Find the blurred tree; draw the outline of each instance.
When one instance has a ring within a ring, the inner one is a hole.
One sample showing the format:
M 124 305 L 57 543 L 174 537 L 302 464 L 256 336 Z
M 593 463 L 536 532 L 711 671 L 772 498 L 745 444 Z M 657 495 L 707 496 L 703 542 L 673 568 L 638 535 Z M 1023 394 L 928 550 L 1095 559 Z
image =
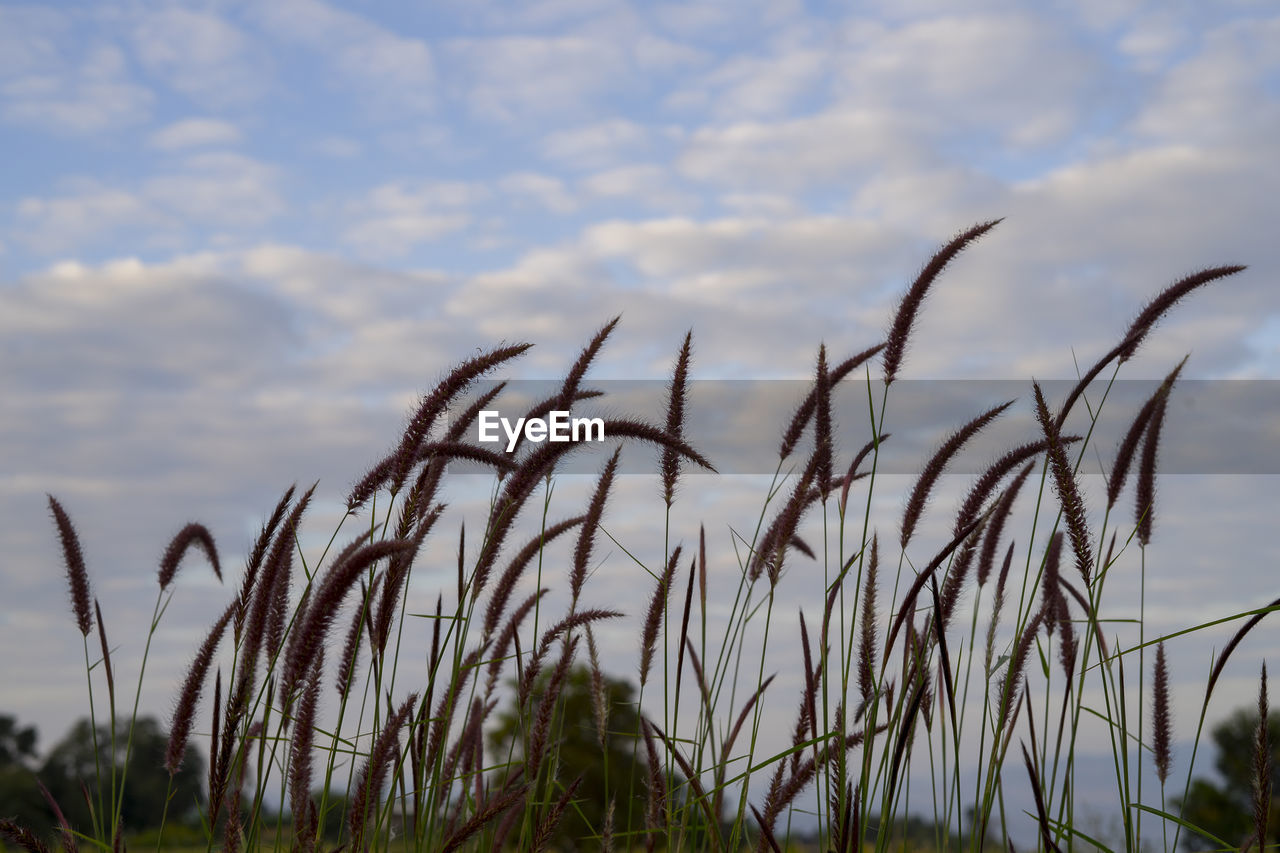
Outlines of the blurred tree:
M 1254 834 L 1253 757 L 1259 717 L 1256 709 L 1240 709 L 1213 729 L 1211 735 L 1217 749 L 1215 768 L 1220 778 L 1219 784 L 1203 778 L 1194 779 L 1180 807 L 1181 818 L 1229 842 L 1239 845 Z M 1272 795 L 1268 823 L 1268 844 L 1280 842 L 1280 756 L 1280 711 L 1269 715 L 1268 724 L 1271 751 L 1271 783 Z M 1213 849 L 1219 846 L 1203 836 L 1188 835 L 1184 846 L 1193 850 Z
M 565 679 L 552 729 L 554 739 L 549 752 L 555 755 L 556 782 L 551 801 L 581 775 L 583 780 L 554 837 L 553 844 L 562 849 L 578 849 L 600 837 L 610 800 L 614 803 L 613 831 L 616 839 L 638 838 L 643 829 L 648 776 L 646 752 L 642 741 L 638 741 L 639 722 L 632 684 L 606 676 L 604 686 L 607 723 L 602 747 L 597 725 L 590 669 L 576 666 Z M 523 761 L 523 745 L 528 737 L 529 713 L 514 707 L 514 702 L 498 715 L 498 724 L 488 735 L 491 756 L 498 764 L 516 767 Z M 546 691 L 549 673 L 544 671 L 534 691 L 534 708 Z M 679 790 L 685 781 L 679 775 L 669 783 L 669 790 Z M 665 750 L 660 741 L 657 746 L 660 758 L 665 758 Z M 625 849 L 636 844 L 625 840 L 620 846 Z
M 104 800 L 111 799 L 111 766 L 124 769 L 129 726 L 127 720 L 118 722 L 114 746 L 107 726 L 99 726 L 97 732 L 97 758 L 95 762 L 93 733 L 89 719 L 80 719 L 50 752 L 38 773 L 72 826 L 82 832 L 89 832 L 93 823 L 81 785 L 97 803 L 97 785 L 101 782 Z M 163 766 L 168 737 L 154 718 L 144 716 L 135 722 L 122 807 L 122 818 L 127 831 L 132 832 L 157 826 L 165 812 L 165 801 L 170 789 L 170 776 Z M 172 798 L 168 807 L 167 823 L 197 822 L 203 799 L 204 760 L 193 746 L 188 746 L 181 767 L 173 780 Z
M 32 726 L 20 727 L 15 716 L 0 715 L 0 768 L 22 765 L 36 757 L 37 730 Z
M 323 800 L 325 810 L 320 822 L 321 830 L 321 837 L 331 842 L 338 843 L 347 831 L 347 821 L 350 808 L 350 804 L 345 794 L 331 790 L 326 797 L 321 789 L 312 790 L 311 801 L 318 814 Z
M 17 822 L 39 835 L 47 834 L 52 825 L 53 815 L 38 787 L 36 775 L 33 768 L 38 738 L 36 729 L 32 726 L 21 727 L 13 715 L 0 715 L 0 814 Z

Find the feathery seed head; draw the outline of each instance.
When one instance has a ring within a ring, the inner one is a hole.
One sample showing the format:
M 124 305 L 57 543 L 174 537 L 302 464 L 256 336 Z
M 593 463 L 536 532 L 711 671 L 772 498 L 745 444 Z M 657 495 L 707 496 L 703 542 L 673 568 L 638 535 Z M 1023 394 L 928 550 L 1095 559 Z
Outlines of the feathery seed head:
M 885 384 L 890 385 L 894 381 L 905 354 L 907 342 L 917 314 L 932 283 L 952 259 L 970 243 L 989 231 L 1002 220 L 998 219 L 979 224 L 959 234 L 937 252 L 925 266 L 901 300 L 887 338 L 883 359 Z
M 1158 778 L 1163 786 L 1170 774 L 1172 758 L 1172 740 L 1168 670 L 1166 659 L 1164 641 L 1157 645 L 1153 684 L 1153 754 Z
M 691 354 L 692 331 L 690 330 L 686 335 L 675 365 L 669 389 L 666 425 L 666 432 L 674 439 L 681 439 L 686 418 L 686 403 L 689 365 Z M 664 500 L 668 508 L 672 506 L 680 468 L 679 454 L 672 448 L 668 447 L 663 450 L 661 464 Z
M 193 546 L 200 548 L 206 555 L 218 580 L 222 580 L 219 558 L 211 533 L 204 525 L 196 523 L 188 523 L 172 538 L 161 559 L 158 577 L 160 588 L 165 590 L 175 577 L 179 563 L 186 551 Z
M 69 517 L 59 502 L 51 495 L 46 495 L 59 533 L 69 584 L 73 612 L 77 626 L 83 636 L 87 637 L 93 626 L 90 586 L 84 558 L 79 539 Z
M 1056 420 L 1051 416 L 1041 388 L 1038 383 L 1033 383 L 1037 418 L 1047 439 L 1050 464 L 1055 487 L 1065 518 L 1078 569 L 1087 586 L 1090 582 L 1093 557 L 1084 504 L 1061 441 Z

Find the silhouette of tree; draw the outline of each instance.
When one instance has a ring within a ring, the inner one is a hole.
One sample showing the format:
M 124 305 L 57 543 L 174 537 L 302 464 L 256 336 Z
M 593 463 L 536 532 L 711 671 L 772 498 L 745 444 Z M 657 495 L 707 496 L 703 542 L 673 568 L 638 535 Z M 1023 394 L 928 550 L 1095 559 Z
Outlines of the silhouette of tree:
M 108 726 L 99 726 L 97 733 L 98 756 L 95 762 L 93 733 L 89 719 L 81 719 L 74 724 L 68 733 L 50 752 L 38 773 L 74 829 L 87 833 L 93 824 L 81 785 L 87 788 L 96 804 L 98 785 L 101 781 L 104 802 L 109 801 L 111 794 L 111 767 L 117 767 L 117 776 L 124 769 L 129 735 L 129 721 L 118 722 L 114 747 Z M 121 811 L 124 828 L 129 832 L 156 827 L 165 813 L 165 802 L 170 793 L 170 776 L 163 766 L 168 736 L 153 717 L 141 717 L 134 725 Z M 181 768 L 174 778 L 166 823 L 197 822 L 203 799 L 204 760 L 194 748 L 188 745 Z
M 599 839 L 611 800 L 614 804 L 613 831 L 621 849 L 628 849 L 643 831 L 648 772 L 644 745 L 637 737 L 639 722 L 632 684 L 605 676 L 604 689 L 608 715 L 603 748 L 598 733 L 590 669 L 577 666 L 566 676 L 552 728 L 556 759 L 554 792 L 562 792 L 581 775 L 583 779 L 572 805 L 568 809 L 551 843 L 563 849 L 575 849 Z M 497 771 L 501 776 L 522 764 L 530 719 L 529 709 L 516 709 L 513 702 L 498 715 L 498 725 L 488 734 L 490 753 L 494 761 L 511 768 Z M 544 672 L 533 692 L 533 707 L 537 707 L 546 689 L 548 678 Z M 659 756 L 665 756 L 665 750 L 659 742 Z M 678 776 L 672 789 L 684 781 Z
M 1220 778 L 1217 783 L 1204 778 L 1194 778 L 1187 796 L 1181 804 L 1181 815 L 1183 819 L 1231 843 L 1241 843 L 1254 833 L 1253 756 L 1259 717 L 1256 709 L 1240 709 L 1212 730 L 1211 736 L 1217 749 L 1215 768 Z M 1271 763 L 1271 788 L 1273 793 L 1268 820 L 1268 844 L 1280 842 L 1280 805 L 1276 802 L 1280 794 L 1280 711 L 1269 715 L 1268 726 L 1272 752 Z M 1201 835 L 1186 836 L 1185 846 L 1191 850 L 1212 849 L 1220 846 Z
M 34 766 L 38 737 L 36 729 L 32 726 L 21 727 L 12 715 L 0 715 L 0 815 L 13 819 L 40 835 L 47 834 L 52 825 L 53 816 L 38 788 Z
M 0 769 L 16 765 L 22 765 L 35 758 L 38 735 L 36 729 L 32 726 L 20 727 L 16 718 L 10 715 L 0 715 Z

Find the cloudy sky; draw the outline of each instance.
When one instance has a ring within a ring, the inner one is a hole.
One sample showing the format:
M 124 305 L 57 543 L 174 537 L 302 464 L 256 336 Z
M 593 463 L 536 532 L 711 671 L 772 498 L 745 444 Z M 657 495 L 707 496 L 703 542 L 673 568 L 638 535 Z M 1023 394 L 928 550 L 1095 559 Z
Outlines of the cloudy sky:
M 0 4 L 0 132 L 10 164 L 0 175 L 0 649 L 1 709 L 40 723 L 46 747 L 84 707 L 83 671 L 44 493 L 56 493 L 77 523 L 121 660 L 136 660 L 153 598 L 153 567 L 167 537 L 192 518 L 210 524 L 232 570 L 283 487 L 320 479 L 313 535 L 330 532 L 347 485 L 389 445 L 413 396 L 478 347 L 525 339 L 538 345 L 507 376 L 552 378 L 603 321 L 624 317 L 594 375 L 608 379 L 662 378 L 686 330 L 693 328 L 699 379 L 804 378 L 821 340 L 842 357 L 880 340 L 900 292 L 935 246 L 980 219 L 1007 218 L 948 271 L 928 300 L 903 376 L 933 379 L 1066 379 L 1111 346 L 1151 293 L 1199 267 L 1242 262 L 1249 270 L 1192 297 L 1165 322 L 1124 376 L 1158 378 L 1190 352 L 1186 376 L 1210 380 L 1280 378 L 1280 245 L 1274 235 L 1280 204 L 1280 16 L 1265 2 L 869 2 L 546 0 L 167 2 Z M 1257 606 L 1274 597 L 1276 478 L 1197 470 L 1166 479 L 1165 538 L 1147 558 L 1162 574 L 1146 591 L 1156 631 Z M 226 593 L 195 560 L 184 572 L 143 696 L 145 709 L 164 714 L 173 682 Z M 689 518 L 709 517 L 727 555 L 726 511 L 758 512 L 762 488 L 749 482 L 689 496 Z M 1185 646 L 1183 725 L 1189 730 L 1216 633 Z M 1263 654 L 1280 645 L 1263 630 L 1241 653 L 1240 703 Z M 637 478 L 624 486 L 654 510 L 651 485 Z M 643 539 L 645 522 L 629 515 L 615 522 Z M 746 413 L 780 428 L 786 412 Z M 434 598 L 429 572 L 414 595 Z

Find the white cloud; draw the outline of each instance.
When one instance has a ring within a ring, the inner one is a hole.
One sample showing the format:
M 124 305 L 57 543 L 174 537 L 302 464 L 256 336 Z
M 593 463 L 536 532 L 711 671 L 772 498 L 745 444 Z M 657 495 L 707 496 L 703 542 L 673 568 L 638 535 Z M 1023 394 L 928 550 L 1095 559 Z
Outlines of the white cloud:
M 293 246 L 275 244 L 227 254 L 224 264 L 230 277 L 246 279 L 301 312 L 299 331 L 306 336 L 306 381 L 322 388 L 339 389 L 367 397 L 377 389 L 386 389 L 389 399 L 398 400 L 423 383 L 422 364 L 432 360 L 449 361 L 451 349 L 469 338 L 468 330 L 459 328 L 438 310 L 455 281 L 442 273 L 427 271 L 408 273 L 357 263 L 340 256 L 317 253 Z
M 686 110 L 697 106 L 708 110 L 715 120 L 724 121 L 793 115 L 796 100 L 818 97 L 825 101 L 826 81 L 830 74 L 831 54 L 825 47 L 787 44 L 768 57 L 734 56 L 670 95 L 667 102 Z
M 172 123 L 154 132 L 148 141 L 151 146 L 159 149 L 169 151 L 192 147 L 233 144 L 239 142 L 241 138 L 240 130 L 234 125 L 222 120 L 206 118 L 191 118 Z
M 539 36 L 551 33 L 584 38 L 599 44 L 607 45 L 620 56 L 627 57 L 641 72 L 661 78 L 671 77 L 708 63 L 710 54 L 689 42 L 666 37 L 656 32 L 651 22 L 648 6 L 625 0 L 476 0 L 452 0 L 485 23 L 491 36 Z
M 15 232 L 16 239 L 39 252 L 48 253 L 72 250 L 94 242 L 106 231 L 122 227 L 145 226 L 159 227 L 165 224 L 164 217 L 137 194 L 100 185 L 79 186 L 74 193 L 51 198 L 27 197 L 18 202 L 16 211 L 18 221 Z
M 60 61 L 58 42 L 64 39 L 70 23 L 66 16 L 50 8 L 33 6 L 0 6 L 0 76 L 7 77 L 33 69 L 57 65 Z
M 27 719 L 48 696 L 50 685 L 65 683 L 63 652 L 65 600 L 43 492 L 54 491 L 76 521 L 106 618 L 123 632 L 117 665 L 122 673 L 137 672 L 139 647 L 127 626 L 146 624 L 147 613 L 135 612 L 143 585 L 153 590 L 155 560 L 169 537 L 193 517 L 212 528 L 227 568 L 242 562 L 241 551 L 281 491 L 291 482 L 324 482 L 307 530 L 317 531 L 334 520 L 328 509 L 394 435 L 405 409 L 398 397 L 430 380 L 430 368 L 466 350 L 444 323 L 434 319 L 426 277 L 361 270 L 332 257 L 264 250 L 251 263 L 244 255 L 194 256 L 159 265 L 127 259 L 100 265 L 65 264 L 0 286 L 0 334 L 6 343 L 0 423 L 8 461 L 0 489 L 5 541 L 11 557 L 0 570 L 0 586 L 24 591 L 19 609 L 12 601 L 0 608 L 0 643 L 11 645 L 14 630 L 27 628 L 17 612 L 39 613 L 50 634 L 41 640 L 43 676 L 11 662 L 3 674 Z M 196 644 L 209 598 L 224 599 L 204 564 L 189 560 L 177 581 L 181 590 L 152 650 L 142 707 L 161 716 Z M 40 716 L 42 733 L 55 738 L 83 701 L 82 692 Z M 339 295 L 381 318 L 372 337 L 338 304 L 317 297 Z M 283 282 L 306 278 L 312 290 L 293 298 Z M 389 316 L 400 320 L 405 328 L 388 335 Z
M 108 237 L 125 233 L 139 235 L 144 245 L 171 244 L 182 239 L 190 230 L 212 226 L 237 231 L 256 228 L 284 212 L 285 202 L 276 189 L 277 176 L 275 168 L 240 154 L 210 152 L 188 156 L 163 172 L 144 179 L 132 187 L 110 186 L 92 179 L 64 180 L 59 195 L 25 197 L 17 206 L 16 238 L 36 251 L 44 254 L 91 247 Z
M 1132 314 L 1164 285 L 1200 267 L 1244 261 L 1266 270 L 1280 261 L 1267 235 L 1263 200 L 1273 195 L 1256 182 L 1267 156 L 1261 151 L 1242 159 L 1174 149 L 1152 150 L 1054 172 L 1048 178 L 1011 187 L 982 173 L 958 168 L 892 172 L 866 180 L 854 196 L 855 215 L 817 216 L 791 213 L 783 193 L 725 194 L 745 210 L 761 205 L 763 212 L 703 221 L 675 218 L 597 223 L 558 247 L 531 251 L 514 264 L 471 279 L 450 305 L 492 334 L 512 336 L 529 317 L 547 334 L 570 335 L 566 318 L 558 328 L 554 307 L 573 292 L 587 317 L 625 312 L 640 336 L 659 337 L 674 313 L 712 339 L 723 369 L 764 376 L 805 364 L 811 340 L 877 340 L 898 296 L 928 255 L 959 229 L 982 219 L 1005 215 L 1009 219 L 948 269 L 921 317 L 919 337 L 907 364 L 910 376 L 1072 376 L 1074 352 L 1081 360 L 1110 348 Z M 1192 376 L 1228 376 L 1256 359 L 1257 345 L 1240 342 L 1277 310 L 1262 281 L 1248 272 L 1196 297 L 1194 310 L 1175 311 L 1129 369 L 1131 376 L 1161 375 L 1193 346 Z M 1206 203 L 1231 215 L 1203 216 Z
M 1232 262 L 1219 256 L 1217 260 L 1203 258 L 1206 248 L 1256 263 L 1276 258 L 1275 250 L 1261 238 L 1267 231 L 1267 200 L 1280 190 L 1280 176 L 1265 167 L 1270 158 L 1269 148 L 1214 150 L 1185 145 L 1156 145 L 1056 168 L 1042 178 L 1017 185 L 1016 195 L 1034 202 L 1043 213 L 1080 230 L 1100 252 L 1131 255 L 1134 272 L 1153 261 L 1178 265 Z M 1206 204 L 1217 212 L 1206 216 Z
M 369 208 L 384 213 L 410 213 L 432 208 L 454 208 L 470 206 L 487 197 L 487 191 L 481 186 L 461 181 L 417 181 L 413 182 L 394 182 L 381 185 L 370 191 L 364 204 Z
M 403 36 L 362 16 L 318 0 L 280 0 L 271 3 L 255 5 L 253 13 L 257 21 L 279 39 L 304 45 L 320 54 L 350 83 L 379 103 L 400 108 L 428 110 L 436 99 L 436 73 L 432 50 L 423 39 Z
M 690 38 L 694 37 L 719 41 L 763 31 L 771 31 L 790 20 L 794 20 L 803 13 L 803 6 L 798 0 L 686 0 L 684 2 L 655 4 L 650 11 L 659 25 L 671 33 Z
M 6 293 L 3 327 L 6 338 L 41 339 L 57 348 L 38 357 L 33 349 L 10 376 L 11 390 L 116 388 L 131 382 L 127 374 L 149 364 L 156 378 L 181 376 L 184 383 L 220 382 L 231 376 L 257 372 L 256 359 L 274 346 L 272 334 L 265 333 L 273 315 L 279 320 L 278 306 L 272 310 L 245 290 L 221 287 L 207 259 L 192 258 L 154 267 L 126 257 L 93 267 L 67 261 L 26 279 Z M 224 345 L 238 339 L 236 346 Z
M 1074 10 L 1085 27 L 1105 33 L 1123 25 L 1151 7 L 1147 0 L 1082 0 L 1074 5 Z M 1181 11 L 1192 11 L 1194 6 L 1184 6 Z M 939 10 L 945 12 L 946 8 Z
M 875 243 L 884 236 L 883 230 L 867 221 L 808 216 L 781 222 L 754 219 L 726 218 L 703 222 L 682 218 L 665 218 L 633 223 L 618 221 L 593 225 L 583 233 L 584 248 L 603 257 L 624 258 L 655 283 L 701 278 L 716 270 L 757 273 L 755 287 L 770 281 L 779 283 L 793 277 L 809 280 L 811 288 L 822 286 L 810 276 L 821 269 L 831 270 L 823 277 L 830 279 L 835 271 L 860 259 L 872 270 L 877 255 L 883 255 Z M 727 292 L 725 298 L 734 298 L 743 294 Z
M 698 201 L 696 197 L 673 186 L 670 170 L 655 164 L 631 164 L 598 172 L 583 178 L 580 184 L 585 192 L 598 198 L 633 201 L 667 212 L 697 209 Z
M 364 146 L 358 141 L 354 139 L 343 137 L 330 136 L 316 141 L 312 144 L 312 150 L 325 156 L 337 159 L 351 159 L 359 156 L 364 150 Z
M 856 187 L 851 196 L 851 209 L 854 215 L 887 224 L 906 231 L 925 231 L 929 233 L 943 233 L 954 229 L 967 219 L 978 220 L 1011 213 L 1008 185 L 977 170 L 960 166 L 921 167 L 916 169 L 889 170 L 871 176 Z
M 349 213 L 356 221 L 343 231 L 343 240 L 365 255 L 372 257 L 402 256 L 418 245 L 431 242 L 466 228 L 474 220 L 469 209 L 488 196 L 488 192 L 478 185 L 457 181 L 423 181 L 419 182 L 394 182 L 375 187 L 361 200 L 349 205 Z
M 890 110 L 933 132 L 952 137 L 963 131 L 979 131 L 1019 145 L 1043 145 L 1062 139 L 1076 127 L 1083 112 L 1109 93 L 1101 60 L 1067 37 L 1060 20 L 1015 13 L 999 15 L 954 15 L 910 22 L 897 28 L 860 24 L 847 27 L 845 44 L 835 60 L 837 68 L 833 84 L 838 103 L 851 109 Z
M 0 386 L 24 393 L 64 389 L 128 389 L 144 395 L 157 385 L 213 394 L 191 417 L 206 416 L 219 396 L 238 393 L 253 383 L 261 393 L 295 383 L 308 394 L 369 395 L 369 389 L 393 385 L 398 395 L 422 382 L 423 363 L 449 360 L 471 337 L 439 314 L 439 290 L 453 288 L 449 278 L 438 273 L 393 272 L 294 247 L 268 244 L 249 249 L 176 256 L 170 262 L 152 264 L 128 257 L 91 265 L 67 260 L 8 284 L 0 293 L 0 334 L 14 342 L 12 372 L 0 378 Z
M 710 53 L 690 45 L 651 34 L 645 33 L 629 39 L 633 58 L 637 66 L 644 71 L 667 75 L 682 73 L 706 65 L 710 60 Z
M 553 115 L 585 111 L 597 97 L 624 84 L 627 59 L 614 45 L 590 38 L 578 36 L 537 37 L 533 36 L 505 36 L 481 39 L 454 39 L 447 42 L 445 48 L 460 82 L 460 94 L 468 109 L 480 116 L 501 121 L 544 120 Z
M 471 223 L 471 217 L 464 213 L 407 213 L 381 216 L 358 223 L 346 229 L 342 239 L 366 256 L 396 258 L 405 255 L 413 248 L 421 244 L 433 242 L 463 229 Z
M 629 119 L 615 118 L 592 124 L 553 131 L 542 140 L 541 149 L 544 155 L 565 167 L 575 169 L 597 169 L 615 165 L 624 158 L 646 148 L 650 138 L 649 129 Z
M 1280 17 L 1269 20 L 1231 23 L 1204 33 L 1197 52 L 1171 68 L 1133 122 L 1133 130 L 1147 138 L 1190 143 L 1257 144 L 1280 133 L 1280 105 L 1267 93 L 1280 66 Z
M 701 128 L 692 134 L 678 161 L 679 170 L 687 177 L 741 189 L 768 189 L 794 191 L 838 181 L 853 186 L 870 174 L 888 169 L 898 169 L 927 162 L 930 156 L 920 140 L 919 121 L 884 109 L 882 110 L 830 111 L 812 116 L 767 122 L 753 121 Z
M 622 312 L 629 333 L 610 347 L 629 376 L 660 374 L 667 369 L 671 352 L 656 353 L 648 342 L 670 339 L 674 322 L 682 329 L 692 326 L 699 341 L 701 376 L 794 376 L 808 373 L 817 341 L 872 341 L 879 338 L 883 304 L 871 310 L 857 298 L 897 268 L 886 261 L 903 253 L 900 240 L 867 223 L 812 217 L 782 224 L 775 221 L 731 219 L 704 222 L 676 218 L 634 222 L 618 221 L 594 225 L 566 245 L 530 251 L 509 266 L 467 278 L 449 302 L 449 312 L 473 325 L 488 338 L 533 337 L 541 341 L 570 342 L 582 337 L 583 317 L 602 320 Z M 570 315 L 562 310 L 569 300 L 575 307 Z M 541 352 L 530 363 L 540 367 Z
M 784 194 L 758 193 L 727 193 L 718 199 L 721 206 L 740 217 L 747 218 L 795 218 L 802 212 L 795 200 Z
M 158 81 L 202 103 L 217 105 L 232 104 L 255 100 L 262 96 L 269 81 L 267 60 L 251 44 L 246 35 L 224 18 L 213 13 L 176 7 L 147 10 L 138 20 L 133 31 L 133 40 L 139 61 Z
M 241 228 L 261 225 L 284 211 L 284 202 L 274 188 L 276 171 L 273 167 L 239 154 L 213 152 L 189 156 L 184 162 L 182 170 L 150 178 L 143 183 L 143 193 L 157 205 L 178 215 L 189 221 Z
M 1127 33 L 1117 42 L 1118 49 L 1131 58 L 1139 70 L 1151 73 L 1163 68 L 1170 57 L 1187 42 L 1190 35 L 1186 24 L 1164 10 L 1156 10 L 1131 22 Z
M 631 17 L 631 12 L 625 0 L 513 0 L 452 0 L 473 10 L 481 11 L 489 25 L 496 29 L 522 29 L 580 25 L 585 21 L 589 21 L 620 16 Z
M 513 195 L 531 198 L 548 210 L 559 214 L 569 213 L 577 209 L 578 203 L 560 178 L 552 176 L 528 172 L 505 175 L 498 183 L 500 189 Z
M 89 48 L 79 61 L 68 58 L 50 41 L 46 41 L 42 50 L 29 52 L 24 66 L 5 76 L 0 84 L 0 96 L 3 100 L 3 115 L 8 122 L 31 125 L 56 132 L 79 135 L 101 132 L 140 123 L 147 118 L 153 100 L 150 91 L 129 79 L 123 54 L 114 45 L 102 44 Z

